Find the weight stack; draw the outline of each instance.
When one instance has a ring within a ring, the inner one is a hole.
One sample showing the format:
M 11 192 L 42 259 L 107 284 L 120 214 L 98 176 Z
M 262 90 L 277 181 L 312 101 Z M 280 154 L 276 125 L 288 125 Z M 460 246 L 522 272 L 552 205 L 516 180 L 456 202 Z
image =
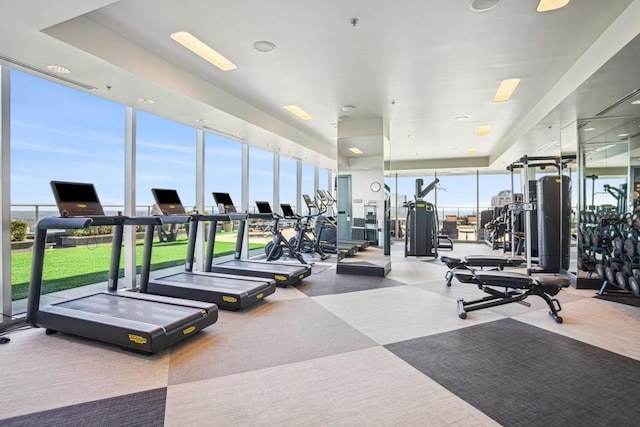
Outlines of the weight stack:
M 537 217 L 539 230 L 538 235 L 538 253 L 539 265 L 545 272 L 558 273 L 569 268 L 570 230 L 571 202 L 570 198 L 571 190 L 571 184 L 569 176 L 544 176 L 537 181 Z

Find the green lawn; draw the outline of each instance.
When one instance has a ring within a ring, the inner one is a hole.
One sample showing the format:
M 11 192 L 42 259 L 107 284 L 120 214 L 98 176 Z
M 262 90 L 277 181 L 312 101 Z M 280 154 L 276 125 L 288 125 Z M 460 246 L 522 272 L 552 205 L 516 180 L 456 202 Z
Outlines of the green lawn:
M 100 282 L 107 281 L 111 252 L 111 245 L 95 245 L 61 249 L 51 249 L 46 252 L 44 268 L 42 293 L 44 294 Z M 168 243 L 155 243 L 152 255 L 152 270 L 157 270 L 182 265 L 185 261 L 187 241 L 186 239 Z M 12 300 L 27 298 L 31 270 L 32 252 L 12 253 Z M 216 241 L 215 248 L 215 256 L 232 254 L 235 249 L 235 242 Z M 137 271 L 140 272 L 140 264 L 142 260 L 142 243 L 138 243 L 136 248 L 137 254 Z M 250 244 L 248 248 L 253 249 L 265 246 L 261 244 Z M 124 258 L 121 262 L 120 277 L 124 276 Z

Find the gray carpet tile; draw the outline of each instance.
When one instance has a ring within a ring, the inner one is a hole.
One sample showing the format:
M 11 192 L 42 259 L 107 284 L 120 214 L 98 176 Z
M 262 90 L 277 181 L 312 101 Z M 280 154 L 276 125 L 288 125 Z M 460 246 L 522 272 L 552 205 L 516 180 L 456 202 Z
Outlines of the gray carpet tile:
M 167 395 L 166 426 L 172 426 L 329 426 L 445 426 L 496 426 L 494 421 L 380 346 L 285 365 L 201 381 L 169 386 Z
M 310 297 L 324 295 L 336 294 L 388 287 L 405 285 L 403 283 L 392 279 L 376 277 L 359 276 L 344 274 L 336 274 L 334 270 L 329 270 L 318 274 L 315 274 L 303 280 L 300 284 L 296 285 L 297 289 L 301 291 Z
M 239 312 L 221 311 L 218 322 L 211 328 L 207 328 L 194 337 L 173 347 L 171 353 L 169 376 L 169 384 L 175 384 L 206 379 L 275 366 L 375 346 L 376 343 L 309 298 L 299 298 L 271 303 L 267 301 L 250 309 Z
M 450 332 L 388 345 L 386 348 L 501 424 L 511 426 L 568 426 L 637 425 L 640 418 L 640 406 L 637 401 L 640 391 L 640 362 L 623 356 L 510 319 L 504 319 Z
M 6 419 L 0 421 L 0 427 L 23 427 L 44 426 L 51 427 L 62 426 L 67 427 L 76 426 L 80 427 L 89 426 L 160 426 L 164 425 L 166 397 L 167 392 L 166 388 L 152 390 L 95 401 L 68 406 Z

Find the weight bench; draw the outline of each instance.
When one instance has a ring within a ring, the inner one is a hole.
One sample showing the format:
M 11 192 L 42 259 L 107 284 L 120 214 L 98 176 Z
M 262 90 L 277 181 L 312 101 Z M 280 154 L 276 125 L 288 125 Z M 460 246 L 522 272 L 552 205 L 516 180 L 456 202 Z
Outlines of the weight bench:
M 530 303 L 523 301 L 530 295 L 535 295 L 544 299 L 550 309 L 549 314 L 557 323 L 562 323 L 563 319 L 558 313 L 561 309 L 559 301 L 552 297 L 558 294 L 561 289 L 569 286 L 569 279 L 555 276 L 549 277 L 540 276 L 535 279 L 522 273 L 499 271 L 466 271 L 463 278 L 469 283 L 474 283 L 489 296 L 471 301 L 466 301 L 462 298 L 457 299 L 460 319 L 466 319 L 468 312 L 517 302 L 530 308 Z M 493 287 L 505 288 L 501 291 Z
M 447 286 L 451 286 L 451 280 L 455 277 L 462 283 L 474 283 L 472 279 L 472 272 L 477 271 L 478 267 L 481 270 L 489 269 L 494 271 L 497 270 L 502 270 L 506 267 L 519 267 L 525 260 L 520 257 L 512 257 L 489 255 L 472 255 L 461 258 L 441 256 L 440 258 L 443 263 L 445 263 L 450 270 L 445 275 Z

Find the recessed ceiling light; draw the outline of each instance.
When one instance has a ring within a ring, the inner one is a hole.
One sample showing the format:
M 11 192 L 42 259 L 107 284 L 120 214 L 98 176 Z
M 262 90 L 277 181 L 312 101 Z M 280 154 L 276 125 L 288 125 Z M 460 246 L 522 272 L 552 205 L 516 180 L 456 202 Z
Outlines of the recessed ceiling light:
M 175 41 L 223 71 L 228 71 L 236 69 L 237 66 L 218 52 L 198 39 L 190 33 L 183 31 L 171 33 L 171 38 Z
M 355 147 L 351 147 L 350 149 L 349 147 L 349 151 L 350 151 L 355 154 L 363 154 L 363 152 L 359 149 Z
M 469 154 L 476 154 L 478 150 L 476 148 L 472 148 L 468 150 Z
M 152 104 L 155 102 L 151 99 L 147 98 L 141 98 L 138 100 L 140 103 L 147 104 Z
M 597 128 L 589 127 L 591 128 L 587 128 L 583 129 L 584 132 L 588 132 L 593 131 Z
M 619 137 L 627 137 L 630 135 L 627 133 L 622 133 L 617 135 Z
M 470 9 L 475 12 L 482 12 L 490 10 L 497 6 L 500 0 L 471 0 L 469 4 Z
M 312 119 L 312 116 L 311 116 L 299 107 L 295 105 L 288 105 L 283 107 L 285 108 L 285 109 L 299 118 L 303 120 L 308 120 Z
M 630 103 L 633 105 L 640 105 L 640 99 L 636 100 L 635 100 Z
M 567 5 L 570 0 L 540 0 L 540 1 L 537 7 L 537 12 L 545 12 L 558 9 L 563 7 Z
M 253 45 L 254 49 L 259 52 L 264 53 L 269 53 L 275 50 L 276 46 L 274 43 L 267 41 L 257 41 L 253 43 Z
M 346 120 L 350 118 L 350 116 L 346 115 L 342 115 L 337 118 L 340 120 Z
M 53 65 L 47 65 L 47 69 L 56 73 L 65 74 L 69 74 L 71 71 L 65 67 L 59 65 L 55 65 L 51 64 Z
M 355 109 L 355 106 L 353 105 L 344 105 L 342 108 L 343 111 L 351 111 Z
M 470 119 L 470 117 L 465 115 L 461 115 L 463 116 L 458 116 L 454 118 L 454 121 L 459 122 L 468 122 Z
M 493 100 L 495 102 L 500 102 L 509 100 L 519 83 L 521 79 L 506 79 L 501 82 L 497 90 Z
M 491 129 L 491 125 L 483 125 L 479 127 L 477 131 L 477 136 L 486 136 L 490 133 Z
M 201 118 L 196 120 L 198 122 L 196 123 L 202 124 L 206 124 L 207 122 L 207 120 Z

